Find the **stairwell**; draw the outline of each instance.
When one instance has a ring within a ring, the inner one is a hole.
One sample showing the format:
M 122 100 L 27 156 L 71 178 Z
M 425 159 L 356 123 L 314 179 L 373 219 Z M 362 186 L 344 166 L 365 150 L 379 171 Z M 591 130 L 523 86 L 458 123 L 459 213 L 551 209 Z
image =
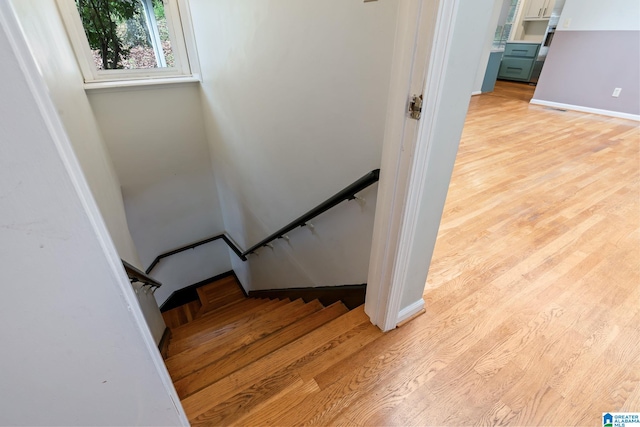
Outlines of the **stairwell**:
M 325 307 L 317 299 L 306 303 L 302 300 L 246 298 L 234 276 L 230 276 L 199 288 L 197 300 L 167 311 L 163 315 L 171 333 L 168 345 L 163 353 L 166 365 L 190 422 L 194 426 L 223 425 L 291 425 L 309 423 L 327 424 L 342 409 L 337 405 L 330 405 L 332 409 L 328 410 L 313 399 L 325 399 L 321 391 L 338 379 L 336 365 L 382 335 L 379 329 L 371 324 L 362 306 L 349 311 L 341 301 Z

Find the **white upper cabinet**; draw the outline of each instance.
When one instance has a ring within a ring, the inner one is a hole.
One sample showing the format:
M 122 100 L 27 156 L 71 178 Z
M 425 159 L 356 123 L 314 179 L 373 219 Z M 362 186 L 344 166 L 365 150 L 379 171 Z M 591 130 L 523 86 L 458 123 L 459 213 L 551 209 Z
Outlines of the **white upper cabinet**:
M 543 19 L 547 19 L 550 17 L 554 7 L 555 0 L 529 0 L 526 6 L 523 20 Z
M 546 0 L 544 8 L 542 17 L 545 18 L 550 18 L 552 14 L 555 4 L 556 0 Z

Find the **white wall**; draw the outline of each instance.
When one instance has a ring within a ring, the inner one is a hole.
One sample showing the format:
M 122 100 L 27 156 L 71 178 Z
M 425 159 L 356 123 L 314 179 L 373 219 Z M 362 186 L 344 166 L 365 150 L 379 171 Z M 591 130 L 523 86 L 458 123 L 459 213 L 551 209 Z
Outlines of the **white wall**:
M 364 3 L 360 0 L 222 0 L 218 1 L 192 0 L 190 4 L 202 70 L 203 103 L 214 172 L 221 200 L 226 230 L 246 249 L 368 172 L 379 167 L 397 7 L 397 0 Z M 362 208 L 356 203 L 343 204 L 314 221 L 315 233 L 301 228 L 290 233 L 291 242 L 277 241 L 275 251 L 263 249 L 246 264 L 232 257 L 233 266 L 245 286 L 250 289 L 366 283 L 375 204 L 375 187 L 366 192 L 367 204 Z
M 136 266 L 140 266 L 138 254 L 131 238 L 126 220 L 120 185 L 83 87 L 83 78 L 79 69 L 72 49 L 69 43 L 54 0 L 12 0 L 12 4 L 20 22 L 31 51 L 46 82 L 52 98 L 72 143 L 101 212 L 121 257 Z
M 591 0 L 567 0 L 559 20 L 559 24 L 543 68 L 531 103 L 629 118 L 640 120 L 640 3 L 636 0 L 617 0 L 606 2 Z M 611 97 L 615 88 L 623 89 L 619 97 Z
M 0 2 L 0 127 L 0 277 L 3 305 L 0 315 L 0 334 L 2 341 L 0 372 L 0 425 L 188 425 L 184 415 L 175 405 L 177 397 L 137 305 L 132 291 L 122 269 L 118 266 L 119 258 L 78 164 L 51 100 L 14 22 L 7 2 Z M 16 37 L 10 39 L 5 31 L 9 26 Z
M 213 176 L 203 118 L 200 90 L 196 83 L 90 91 L 89 98 L 122 186 L 125 207 L 130 228 L 144 266 L 148 266 L 157 255 L 220 233 L 224 231 L 223 219 Z M 164 284 L 156 293 L 157 302 L 163 302 L 173 291 L 230 270 L 231 266 L 225 243 L 219 241 L 163 260 L 151 274 Z
M 13 0 L 13 5 L 31 52 L 47 85 L 50 94 L 68 134 L 107 227 L 121 258 L 138 267 L 142 267 L 137 251 L 129 231 L 119 181 L 99 128 L 83 88 L 83 79 L 57 10 L 54 0 Z M 138 294 L 140 304 L 156 342 L 160 342 L 165 326 L 156 302 L 151 295 Z
M 640 31 L 640 3 L 636 0 L 612 0 L 608 1 L 594 0 L 566 0 L 557 29 L 557 31 Z M 570 20 L 569 27 L 565 26 L 566 20 Z

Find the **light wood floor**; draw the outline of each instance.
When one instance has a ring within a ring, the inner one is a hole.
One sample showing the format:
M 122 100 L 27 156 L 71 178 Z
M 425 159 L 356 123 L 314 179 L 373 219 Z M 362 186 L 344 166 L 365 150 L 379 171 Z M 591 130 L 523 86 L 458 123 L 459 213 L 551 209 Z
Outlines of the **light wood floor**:
M 362 367 L 381 366 L 368 376 L 379 375 L 380 379 L 347 410 L 341 420 L 363 425 L 601 425 L 601 414 L 607 411 L 640 411 L 640 134 L 636 122 L 528 105 L 534 87 L 499 81 L 494 93 L 472 98 L 424 297 L 427 309 L 425 314 L 385 337 L 389 348 L 379 352 Z M 385 371 L 385 360 L 401 350 L 403 363 Z
M 308 377 L 300 387 L 271 401 L 265 414 L 256 413 L 246 422 L 306 425 L 600 425 L 603 411 L 640 411 L 640 245 L 639 132 L 636 122 L 574 112 L 563 112 L 527 104 L 534 88 L 499 82 L 494 94 L 473 96 L 425 294 L 426 314 L 387 334 L 371 331 L 359 350 Z

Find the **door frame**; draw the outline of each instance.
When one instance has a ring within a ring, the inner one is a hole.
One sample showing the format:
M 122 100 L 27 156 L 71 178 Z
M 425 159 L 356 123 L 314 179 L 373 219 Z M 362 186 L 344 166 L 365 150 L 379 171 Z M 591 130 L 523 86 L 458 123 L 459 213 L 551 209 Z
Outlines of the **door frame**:
M 483 47 L 493 35 L 489 30 L 494 0 L 479 0 L 472 2 L 457 0 L 407 0 L 400 3 L 389 96 L 377 203 L 369 270 L 365 310 L 372 322 L 384 331 L 392 330 L 401 322 L 424 311 L 425 303 L 422 297 L 459 142 Z M 408 118 L 407 111 L 408 100 L 411 95 L 423 93 L 422 118 L 418 121 Z

